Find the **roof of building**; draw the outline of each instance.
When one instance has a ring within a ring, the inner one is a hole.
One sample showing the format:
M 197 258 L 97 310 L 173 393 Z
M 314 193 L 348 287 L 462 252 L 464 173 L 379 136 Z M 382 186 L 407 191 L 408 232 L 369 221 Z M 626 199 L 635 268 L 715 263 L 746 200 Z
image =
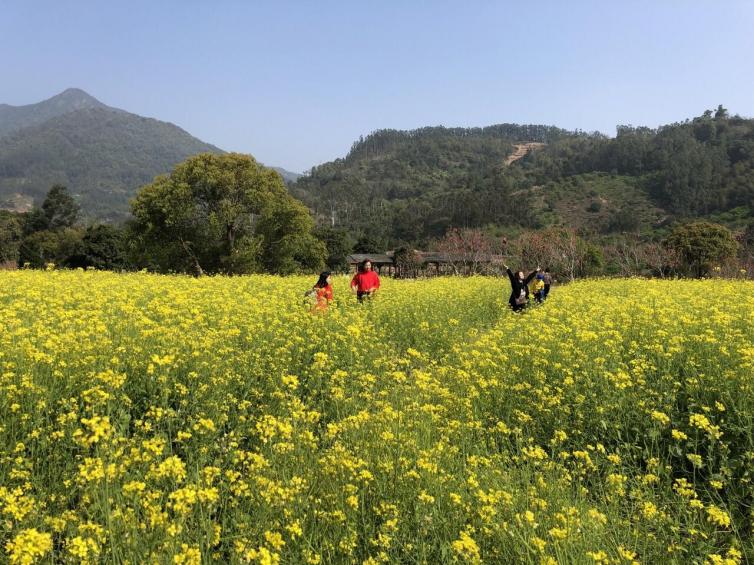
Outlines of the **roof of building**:
M 385 254 L 373 253 L 375 254 L 352 254 L 347 257 L 347 261 L 351 264 L 356 264 L 366 260 L 370 260 L 374 264 L 393 264 L 393 258 Z

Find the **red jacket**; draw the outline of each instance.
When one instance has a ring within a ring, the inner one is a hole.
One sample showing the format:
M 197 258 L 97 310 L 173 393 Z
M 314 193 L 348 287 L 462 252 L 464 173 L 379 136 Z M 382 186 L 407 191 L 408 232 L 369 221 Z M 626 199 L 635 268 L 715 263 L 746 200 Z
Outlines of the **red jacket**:
M 360 292 L 366 292 L 380 288 L 380 282 L 379 277 L 375 271 L 367 271 L 366 272 L 356 273 L 352 280 L 351 285 L 352 288 L 356 288 Z

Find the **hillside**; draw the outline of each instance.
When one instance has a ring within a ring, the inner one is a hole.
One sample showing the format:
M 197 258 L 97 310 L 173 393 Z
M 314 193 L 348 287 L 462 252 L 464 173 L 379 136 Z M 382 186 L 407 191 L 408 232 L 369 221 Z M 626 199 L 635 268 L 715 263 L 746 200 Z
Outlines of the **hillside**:
M 528 211 L 520 206 L 519 199 L 509 197 L 520 186 L 498 173 L 518 142 L 550 143 L 574 135 L 556 127 L 504 124 L 482 128 L 457 128 L 431 127 L 410 131 L 381 130 L 357 141 L 346 157 L 317 167 L 292 186 L 292 192 L 311 206 L 321 221 L 372 235 L 385 241 L 420 241 L 429 237 L 440 237 L 452 226 L 503 224 L 516 217 L 516 221 L 529 222 Z
M 86 216 L 103 220 L 120 220 L 128 214 L 128 202 L 140 187 L 152 181 L 155 176 L 170 172 L 175 165 L 192 155 L 203 152 L 223 152 L 219 148 L 201 141 L 175 125 L 109 107 L 80 89 L 70 89 L 40 103 L 23 106 L 0 105 L 0 208 L 24 211 L 39 203 L 52 185 L 58 183 L 67 186 L 80 204 Z M 279 168 L 275 168 L 288 183 L 294 182 L 301 175 Z
M 98 107 L 73 111 L 53 118 L 39 125 L 25 128 L 0 140 L 0 199 L 10 199 L 16 194 L 25 194 L 39 202 L 52 184 L 61 183 L 69 187 L 87 214 L 101 218 L 117 218 L 127 212 L 129 200 L 139 187 L 151 181 L 155 176 L 169 171 L 175 164 L 194 154 L 209 151 L 216 152 L 220 150 L 193 137 L 175 125 L 104 107 Z
M 750 216 L 754 207 L 754 120 L 730 115 L 721 107 L 693 119 L 653 129 L 619 126 L 615 139 L 598 133 L 569 132 L 552 127 L 503 125 L 469 129 L 427 128 L 411 131 L 379 131 L 359 140 L 346 157 L 314 168 L 310 174 L 298 180 L 291 190 L 313 208 L 320 222 L 374 237 L 391 246 L 406 242 L 420 245 L 443 235 L 449 227 L 534 228 L 556 225 L 573 226 L 586 233 L 649 232 L 676 219 L 694 217 L 720 217 L 735 208 L 735 217 Z

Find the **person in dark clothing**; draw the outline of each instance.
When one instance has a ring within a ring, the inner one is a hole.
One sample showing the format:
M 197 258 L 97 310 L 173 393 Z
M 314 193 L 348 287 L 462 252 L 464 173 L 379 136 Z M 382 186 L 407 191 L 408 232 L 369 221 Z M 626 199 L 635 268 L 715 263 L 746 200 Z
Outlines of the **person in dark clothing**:
M 509 304 L 514 312 L 519 312 L 527 307 L 529 299 L 529 293 L 528 284 L 540 270 L 539 267 L 534 271 L 530 273 L 526 278 L 521 270 L 514 274 L 507 265 L 504 265 L 510 281 L 512 290 L 509 300 Z
M 553 280 L 549 267 L 544 270 L 544 292 L 543 299 L 546 299 L 549 293 Z

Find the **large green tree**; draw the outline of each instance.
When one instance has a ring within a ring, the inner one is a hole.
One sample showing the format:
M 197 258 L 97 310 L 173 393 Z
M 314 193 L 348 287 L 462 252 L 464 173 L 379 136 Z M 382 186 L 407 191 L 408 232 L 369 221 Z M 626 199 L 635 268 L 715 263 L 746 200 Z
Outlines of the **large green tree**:
M 697 221 L 677 226 L 668 237 L 668 245 L 677 252 L 687 273 L 693 276 L 700 277 L 709 273 L 714 266 L 718 266 L 734 257 L 738 249 L 738 245 L 732 233 L 725 226 L 704 221 Z
M 142 188 L 132 203 L 132 212 L 135 218 L 130 232 L 138 234 L 139 254 L 145 262 L 162 270 L 192 271 L 197 274 L 208 272 L 242 273 L 264 270 L 275 272 L 291 272 L 317 269 L 322 265 L 325 255 L 324 245 L 312 236 L 313 221 L 306 208 L 289 195 L 279 174 L 262 166 L 249 156 L 234 153 L 219 155 L 206 153 L 192 157 L 177 166 L 170 175 L 156 177 L 154 182 Z

